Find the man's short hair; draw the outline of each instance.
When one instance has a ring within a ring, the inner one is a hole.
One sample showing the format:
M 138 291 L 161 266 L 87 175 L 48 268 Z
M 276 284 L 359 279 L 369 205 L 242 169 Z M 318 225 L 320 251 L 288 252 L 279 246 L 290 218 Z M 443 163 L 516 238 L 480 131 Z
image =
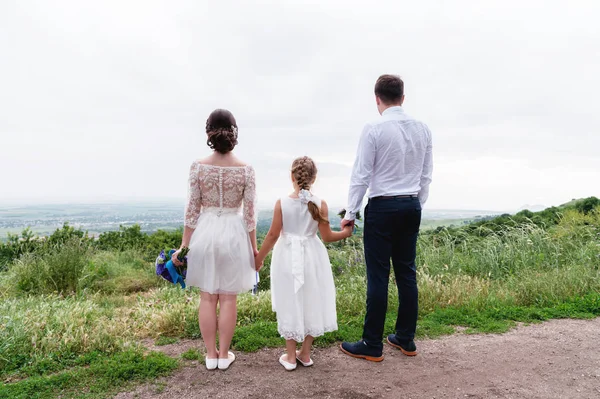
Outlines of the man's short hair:
M 380 98 L 383 103 L 388 104 L 399 104 L 404 94 L 404 84 L 401 78 L 396 75 L 384 74 L 379 77 L 376 82 L 374 91 L 376 96 Z

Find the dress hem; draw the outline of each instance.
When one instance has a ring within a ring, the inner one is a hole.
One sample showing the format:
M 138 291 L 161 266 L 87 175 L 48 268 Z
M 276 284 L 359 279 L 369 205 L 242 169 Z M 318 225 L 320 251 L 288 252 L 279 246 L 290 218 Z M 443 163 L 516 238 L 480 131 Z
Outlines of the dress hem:
M 237 291 L 214 290 L 209 290 L 199 286 L 191 284 L 187 284 L 188 287 L 193 287 L 197 288 L 202 292 L 207 293 L 213 295 L 238 295 L 252 291 L 254 288 L 254 286 L 250 287 L 250 288 Z
M 278 329 L 280 336 L 287 340 L 293 340 L 297 342 L 303 342 L 307 336 L 311 336 L 314 338 L 320 337 L 326 333 L 337 331 L 338 327 L 336 324 L 335 326 L 325 327 L 327 328 L 316 330 L 309 330 L 302 334 L 297 332 L 285 331 Z

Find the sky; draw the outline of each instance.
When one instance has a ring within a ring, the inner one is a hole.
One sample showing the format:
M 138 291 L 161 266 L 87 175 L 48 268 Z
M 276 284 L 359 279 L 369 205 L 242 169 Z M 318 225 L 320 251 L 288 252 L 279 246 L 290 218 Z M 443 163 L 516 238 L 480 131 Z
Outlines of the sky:
M 427 209 L 515 210 L 526 204 L 556 205 L 577 198 L 600 194 L 600 27 L 597 22 L 600 6 L 595 0 L 556 1 L 510 0 L 477 2 L 470 0 L 440 1 L 203 1 L 54 1 L 0 0 L 0 203 L 185 200 L 190 162 L 209 155 L 204 128 L 207 116 L 215 107 L 232 110 L 240 127 L 236 155 L 256 167 L 260 205 L 268 205 L 290 192 L 289 170 L 294 157 L 305 155 L 315 158 L 320 171 L 313 191 L 332 204 L 344 204 L 358 140 L 364 124 L 378 117 L 373 91 L 375 80 L 383 73 L 399 74 L 405 80 L 405 112 L 427 124 L 433 133 L 434 171 Z

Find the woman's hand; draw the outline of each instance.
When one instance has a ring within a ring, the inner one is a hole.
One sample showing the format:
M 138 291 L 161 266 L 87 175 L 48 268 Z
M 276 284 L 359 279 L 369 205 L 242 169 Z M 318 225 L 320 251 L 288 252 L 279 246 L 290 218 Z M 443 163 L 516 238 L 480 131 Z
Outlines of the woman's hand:
M 263 266 L 264 260 L 265 259 L 259 256 L 256 256 L 255 259 L 255 269 L 257 272 L 261 270 Z
M 178 258 L 179 253 L 180 255 L 181 249 L 179 249 L 175 252 L 174 252 L 171 258 L 172 261 L 174 265 L 179 266 L 183 265 L 183 261 L 182 263 Z

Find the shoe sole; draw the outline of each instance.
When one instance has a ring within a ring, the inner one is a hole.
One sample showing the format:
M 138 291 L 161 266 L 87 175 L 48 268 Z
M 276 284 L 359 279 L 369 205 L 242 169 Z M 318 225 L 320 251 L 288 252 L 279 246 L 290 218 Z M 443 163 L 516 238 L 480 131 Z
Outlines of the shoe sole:
M 312 367 L 314 364 L 313 360 L 311 359 L 310 358 L 309 362 L 304 362 L 297 356 L 296 355 L 296 359 L 298 363 L 304 367 Z
M 400 350 L 403 354 L 407 356 L 412 357 L 417 355 L 417 351 L 407 351 L 400 346 L 393 343 L 387 337 L 387 343 L 393 347 Z
M 314 362 L 307 362 L 309 363 L 304 362 L 298 358 L 296 358 L 298 363 L 302 366 L 305 367 L 312 367 L 314 364 Z
M 351 353 L 346 350 L 340 345 L 340 348 L 343 353 L 352 357 L 356 358 L 363 359 L 374 362 L 380 362 L 384 360 L 384 356 L 376 357 L 369 356 L 363 355 L 358 355 Z

